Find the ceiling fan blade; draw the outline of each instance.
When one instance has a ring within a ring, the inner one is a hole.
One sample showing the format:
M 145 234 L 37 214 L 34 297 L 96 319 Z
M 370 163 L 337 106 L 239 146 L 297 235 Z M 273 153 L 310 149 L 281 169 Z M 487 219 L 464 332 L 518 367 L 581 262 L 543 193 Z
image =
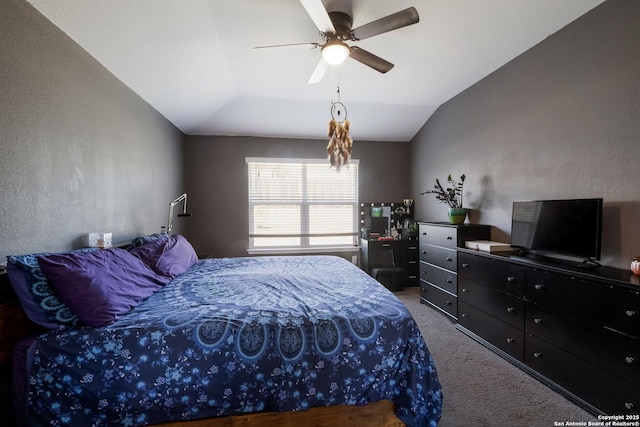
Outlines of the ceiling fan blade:
M 257 50 L 276 48 L 281 48 L 285 47 L 290 48 L 303 48 L 314 49 L 320 47 L 321 47 L 321 45 L 317 43 L 296 43 L 292 44 L 269 45 L 263 46 L 257 46 L 252 49 Z
M 334 33 L 336 31 L 328 13 L 325 8 L 321 0 L 300 0 L 300 1 L 307 12 L 320 32 L 325 33 Z
M 413 7 L 411 7 L 406 9 L 376 20 L 352 30 L 352 34 L 355 40 L 361 40 L 413 24 L 419 22 L 419 16 L 417 10 Z
M 323 59 L 321 58 L 320 60 L 309 79 L 308 84 L 314 84 L 320 82 L 328 69 L 329 69 L 330 65 L 330 64 Z
M 350 57 L 382 73 L 386 73 L 394 67 L 395 65 L 365 50 L 355 46 L 350 48 Z

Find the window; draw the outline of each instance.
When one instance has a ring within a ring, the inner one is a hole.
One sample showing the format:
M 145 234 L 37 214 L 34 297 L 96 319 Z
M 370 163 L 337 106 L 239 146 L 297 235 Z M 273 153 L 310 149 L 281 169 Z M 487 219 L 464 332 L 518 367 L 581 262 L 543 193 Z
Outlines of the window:
M 344 247 L 352 247 L 357 244 L 358 196 L 358 160 L 351 160 L 350 164 L 337 172 L 329 167 L 326 160 L 251 158 L 247 158 L 249 189 L 249 252 L 272 249 L 314 249 Z

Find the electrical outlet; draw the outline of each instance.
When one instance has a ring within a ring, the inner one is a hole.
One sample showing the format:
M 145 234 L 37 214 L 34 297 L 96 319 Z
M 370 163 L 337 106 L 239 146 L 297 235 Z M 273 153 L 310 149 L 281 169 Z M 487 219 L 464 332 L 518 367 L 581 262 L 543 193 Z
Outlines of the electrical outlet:
M 352 258 L 352 263 L 356 265 L 358 265 L 358 257 L 357 255 L 353 255 Z

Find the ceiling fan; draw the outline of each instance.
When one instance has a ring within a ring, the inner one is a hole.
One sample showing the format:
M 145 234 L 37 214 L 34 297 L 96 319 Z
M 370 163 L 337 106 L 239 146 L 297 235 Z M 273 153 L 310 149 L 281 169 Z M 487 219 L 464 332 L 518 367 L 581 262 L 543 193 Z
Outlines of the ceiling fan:
M 330 66 L 341 64 L 348 56 L 382 73 L 386 73 L 393 68 L 393 64 L 359 47 L 346 45 L 345 41 L 357 41 L 362 40 L 419 22 L 419 16 L 417 11 L 413 6 L 353 29 L 352 28 L 353 19 L 348 13 L 336 11 L 328 13 L 321 0 L 299 0 L 304 7 L 323 37 L 325 43 L 302 43 L 254 47 L 254 49 L 274 48 L 295 46 L 317 48 L 321 49 L 322 56 L 311 76 L 308 83 L 316 83 L 320 81 Z

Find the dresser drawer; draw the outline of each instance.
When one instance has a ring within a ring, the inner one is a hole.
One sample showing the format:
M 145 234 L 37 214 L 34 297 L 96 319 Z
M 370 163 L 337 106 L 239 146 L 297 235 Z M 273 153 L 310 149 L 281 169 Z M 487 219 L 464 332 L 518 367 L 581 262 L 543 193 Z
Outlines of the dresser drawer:
M 564 350 L 601 367 L 636 384 L 640 385 L 640 340 L 602 327 L 593 326 L 529 302 L 526 305 L 526 314 L 525 331 L 547 342 L 563 348 Z
M 403 249 L 403 244 L 406 244 L 401 240 L 368 240 L 368 246 L 370 251 L 374 251 L 386 249 L 391 249 L 395 252 L 401 253 Z
M 454 227 L 420 224 L 419 227 L 419 232 L 420 244 L 425 243 L 446 248 L 454 249 L 458 246 L 457 239 L 458 229 Z
M 457 296 L 457 277 L 456 273 L 424 262 L 420 262 L 420 279 L 445 290 Z
M 457 271 L 457 260 L 458 254 L 456 250 L 420 243 L 420 260 L 446 269 L 452 271 Z
M 524 327 L 524 301 L 511 295 L 503 293 L 468 279 L 460 277 L 458 281 L 459 296 L 460 300 L 520 329 Z
M 466 277 L 490 287 L 520 297 L 524 296 L 525 284 L 525 267 L 498 259 L 461 252 L 458 255 L 458 272 L 460 277 Z
M 413 286 L 414 286 L 418 285 L 419 281 L 419 270 L 417 265 L 410 265 L 407 269 L 407 273 L 408 275 L 407 280 L 407 284 Z
M 562 274 L 539 269 L 527 269 L 526 298 L 539 305 L 563 312 L 569 316 L 574 317 L 595 325 L 602 325 L 636 337 L 640 337 L 640 291 L 575 277 L 568 274 Z
M 420 294 L 421 298 L 444 311 L 454 318 L 458 318 L 458 310 L 457 297 L 441 289 L 424 282 L 420 282 Z
M 445 223 L 419 223 L 419 238 L 421 243 L 426 243 L 449 248 L 464 247 L 464 243 L 468 240 L 490 240 L 491 228 L 489 225 L 472 224 L 452 225 Z
M 558 348 L 535 337 L 527 336 L 525 355 L 526 364 L 552 381 L 584 399 L 607 414 L 637 414 L 640 407 L 640 387 L 625 380 Z
M 458 309 L 459 317 L 458 321 L 460 325 L 481 337 L 506 353 L 520 361 L 523 361 L 524 343 L 524 332 L 520 329 L 489 315 L 478 309 L 460 300 Z
M 407 241 L 406 256 L 405 262 L 408 275 L 408 284 L 413 285 L 419 285 L 419 241 L 415 238 Z
M 419 244 L 418 240 L 414 239 L 407 241 L 407 259 L 409 260 L 418 261 L 419 259 Z

